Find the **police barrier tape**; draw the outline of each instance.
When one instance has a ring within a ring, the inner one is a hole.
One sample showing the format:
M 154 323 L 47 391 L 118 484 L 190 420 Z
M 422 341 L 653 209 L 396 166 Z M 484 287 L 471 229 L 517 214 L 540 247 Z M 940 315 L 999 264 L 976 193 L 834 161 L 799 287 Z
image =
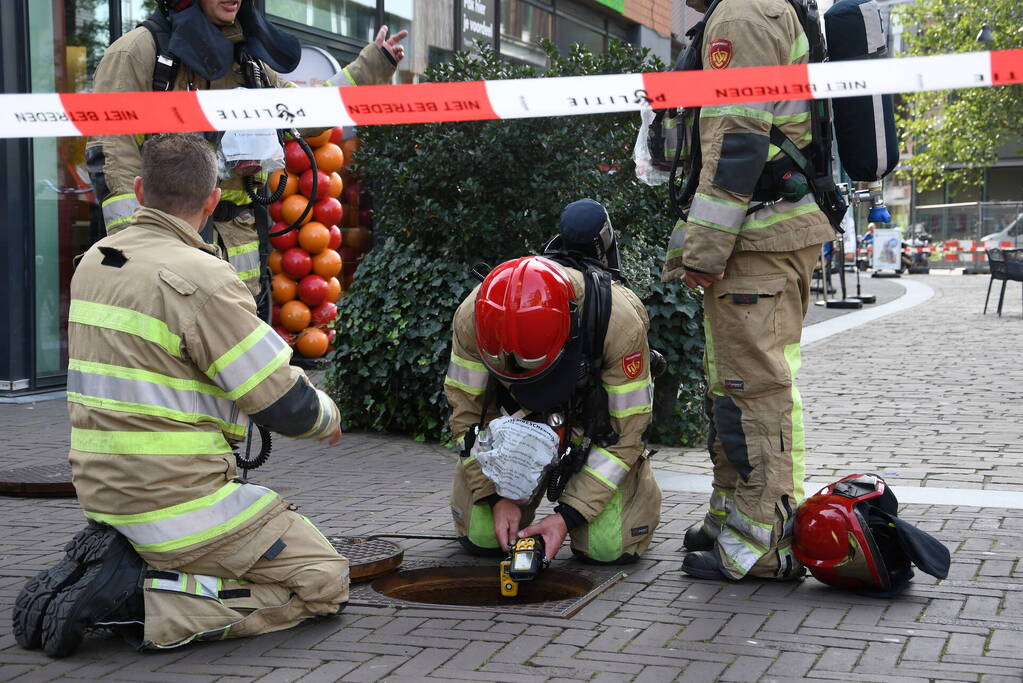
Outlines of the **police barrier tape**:
M 975 244 L 971 241 L 967 240 L 969 244 L 965 246 L 959 246 L 958 241 L 951 240 L 943 246 L 917 247 L 902 247 L 901 253 L 927 253 L 953 255 L 951 260 L 955 260 L 954 255 L 962 253 L 983 253 L 992 248 L 1007 249 L 1013 247 L 1013 242 L 1009 241 L 1003 241 L 998 243 L 997 247 L 991 244 L 983 245 Z M 856 249 L 858 254 L 873 254 L 873 247 Z
M 399 85 L 164 92 L 49 94 L 0 94 L 0 138 L 18 138 L 256 129 L 283 127 L 308 128 L 341 125 L 403 124 L 561 116 L 636 111 L 648 104 L 656 108 L 725 105 L 769 101 L 815 99 L 981 87 L 1023 83 L 1023 49 L 931 56 L 716 70 Z

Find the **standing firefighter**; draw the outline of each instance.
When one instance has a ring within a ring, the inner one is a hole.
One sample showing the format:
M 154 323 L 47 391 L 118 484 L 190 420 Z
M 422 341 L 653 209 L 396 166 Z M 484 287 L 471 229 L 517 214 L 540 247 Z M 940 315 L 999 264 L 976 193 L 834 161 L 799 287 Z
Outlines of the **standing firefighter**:
M 791 551 L 793 515 L 803 498 L 804 442 L 802 402 L 794 381 L 800 366 L 801 325 L 808 305 L 812 270 L 822 243 L 833 239 L 833 229 L 787 150 L 806 150 L 812 141 L 810 101 L 788 101 L 705 107 L 688 112 L 682 151 L 695 192 L 684 198 L 683 217 L 670 238 L 664 281 L 680 278 L 687 286 L 704 288 L 706 350 L 707 412 L 710 418 L 709 449 L 714 468 L 713 491 L 705 519 L 686 532 L 683 571 L 700 578 L 737 580 L 747 575 L 780 580 L 801 577 L 804 571 Z M 687 0 L 690 6 L 707 13 L 705 28 L 692 48 L 706 70 L 808 63 L 809 44 L 794 6 L 785 0 L 719 0 L 708 7 L 699 0 Z
M 312 387 L 302 371 L 289 365 L 291 350 L 255 313 L 253 300 L 233 270 L 197 234 L 219 201 L 214 153 L 200 136 L 175 134 L 152 137 L 143 146 L 141 176 L 135 180 L 135 195 L 142 206 L 125 228 L 95 244 L 82 258 L 71 284 L 68 389 L 71 435 L 70 460 L 78 499 L 90 524 L 66 546 L 66 559 L 32 579 L 17 598 L 13 630 L 20 645 L 60 657 L 74 653 L 88 629 L 104 626 L 120 631 L 137 647 L 168 648 L 199 640 L 255 635 L 287 628 L 306 618 L 336 614 L 348 599 L 348 565 L 312 524 L 274 491 L 238 480 L 232 447 L 244 438 L 249 421 L 288 436 L 338 442 L 340 413 L 329 397 Z
M 618 260 L 610 222 L 603 207 L 590 199 L 569 204 L 561 218 L 563 240 L 558 251 L 509 261 L 496 267 L 462 303 L 454 316 L 451 360 L 444 389 L 452 410 L 449 426 L 464 448 L 456 469 L 451 502 L 456 531 L 464 547 L 474 554 L 502 555 L 517 538 L 541 534 L 548 560 L 556 554 L 569 533 L 574 554 L 598 563 L 633 562 L 648 546 L 659 520 L 661 492 L 653 477 L 643 435 L 651 420 L 652 385 L 647 334 L 649 320 L 643 305 L 627 287 L 610 279 Z M 544 491 L 556 506 L 553 514 L 530 526 Z M 592 238 L 572 245 L 570 236 L 588 232 Z
M 254 0 L 159 0 L 159 10 L 141 26 L 127 33 L 108 48 L 96 70 L 94 81 L 95 92 L 124 92 L 158 90 L 198 90 L 289 86 L 277 74 L 292 71 L 298 65 L 302 50 L 297 39 L 271 25 L 256 7 Z M 86 153 L 87 163 L 103 212 L 107 234 L 113 234 L 128 224 L 138 205 L 131 186 L 141 167 L 140 147 L 145 137 L 138 135 L 107 135 L 90 138 Z M 218 182 L 223 195 L 211 219 L 215 229 L 209 240 L 220 247 L 254 297 L 259 293 L 261 268 L 256 213 L 264 210 L 255 206 L 245 189 L 242 175 L 234 171 Z M 388 83 L 404 51 L 397 43 L 407 34 L 403 31 L 388 40 L 383 26 L 374 43 L 366 46 L 357 59 L 325 84 L 338 86 Z M 207 134 L 210 144 L 219 144 L 220 135 Z

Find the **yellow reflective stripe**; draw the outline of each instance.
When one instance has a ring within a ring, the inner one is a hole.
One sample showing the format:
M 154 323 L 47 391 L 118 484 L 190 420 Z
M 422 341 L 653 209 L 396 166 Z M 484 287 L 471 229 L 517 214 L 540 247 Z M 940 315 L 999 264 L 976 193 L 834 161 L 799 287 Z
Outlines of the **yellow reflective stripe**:
M 795 63 L 809 52 L 809 47 L 808 38 L 802 31 L 793 44 L 790 49 L 789 64 L 793 64 Z
M 132 199 L 132 200 L 136 199 L 135 193 L 127 193 L 110 197 L 102 202 L 102 207 L 105 207 L 115 202 L 121 201 L 127 199 Z
M 743 224 L 742 231 L 761 229 L 778 223 L 785 220 L 814 212 L 819 210 L 818 206 L 814 200 L 809 203 L 800 205 L 788 210 L 779 212 L 776 214 L 763 219 L 750 220 Z
M 183 503 L 145 513 L 125 515 L 85 512 L 86 516 L 94 520 L 112 525 L 119 525 L 145 523 L 165 520 L 189 512 L 210 506 L 229 496 L 233 491 L 242 486 L 240 483 L 230 482 L 211 494 Z
M 230 257 L 258 250 L 259 246 L 258 240 L 228 248 L 227 255 Z
M 176 378 L 150 371 L 75 359 L 71 359 L 68 366 L 69 370 L 78 371 L 126 379 L 148 382 L 180 390 L 196 391 L 220 398 L 227 398 L 226 394 L 214 385 L 192 380 Z
M 785 358 L 790 370 L 791 384 L 791 394 L 793 406 L 791 413 L 791 427 L 792 433 L 790 451 L 793 473 L 793 490 L 796 505 L 802 504 L 805 496 L 804 488 L 805 468 L 805 431 L 803 415 L 803 403 L 801 395 L 796 386 L 796 378 L 801 366 L 801 351 L 799 342 L 785 347 L 784 352 Z
M 228 392 L 227 397 L 233 400 L 238 398 L 244 395 L 261 382 L 279 367 L 290 360 L 292 353 L 292 349 L 285 345 L 278 353 L 273 360 L 262 369 L 233 391 Z
M 111 220 L 106 222 L 106 226 L 108 229 L 125 223 L 131 222 L 133 219 L 133 215 L 123 217 Z
M 482 395 L 485 391 L 485 387 L 483 388 L 473 387 L 458 381 L 450 377 L 446 377 L 443 384 L 453 386 L 471 395 Z
M 255 516 L 269 505 L 278 495 L 272 491 L 264 495 L 240 514 L 220 524 L 203 531 L 184 537 L 164 542 L 145 545 L 136 545 L 135 549 L 140 552 L 164 552 L 178 549 L 207 541 L 222 535 L 240 526 Z
M 669 260 L 681 256 L 684 252 L 684 248 L 680 247 L 675 249 L 669 249 L 667 252 L 666 259 Z
M 352 86 L 358 86 L 358 84 L 354 78 L 351 74 L 347 66 L 342 68 L 341 73 L 343 73 L 349 81 Z
M 248 270 L 236 273 L 240 280 L 244 281 L 253 279 L 259 276 L 259 267 L 254 269 Z
M 161 406 L 123 401 L 115 399 L 90 396 L 68 390 L 66 394 L 69 402 L 96 408 L 121 412 L 167 418 L 179 422 L 190 424 L 195 424 L 205 421 L 215 423 L 223 432 L 239 437 L 245 437 L 248 428 L 240 424 L 228 422 L 216 417 L 200 413 L 188 413 Z
M 639 414 L 652 413 L 652 407 L 649 403 L 645 405 L 641 405 L 621 410 L 611 409 L 609 407 L 609 414 L 613 417 L 620 419 L 623 419 L 630 416 Z
M 794 123 L 802 123 L 810 120 L 811 116 L 810 112 L 803 112 L 805 113 L 775 115 L 773 121 L 777 126 Z
M 227 201 L 238 206 L 244 206 L 252 203 L 248 195 L 244 190 L 236 190 L 224 189 L 221 194 L 221 201 Z
M 741 228 L 738 228 L 731 226 L 722 225 L 705 219 L 695 218 L 691 215 L 689 221 L 690 225 L 696 225 L 725 232 L 731 234 L 738 234 Z
M 69 315 L 70 322 L 119 331 L 139 337 L 162 347 L 174 357 L 180 357 L 181 337 L 171 332 L 165 322 L 151 316 L 122 307 L 79 300 L 72 300 Z
M 700 119 L 732 116 L 755 119 L 770 123 L 774 120 L 771 112 L 763 110 L 751 105 L 722 105 L 718 106 L 702 107 L 700 114 Z
M 220 432 L 135 432 L 92 430 L 72 427 L 71 440 L 71 448 L 78 451 L 108 454 L 147 455 L 215 455 L 231 453 L 230 445 Z
M 629 383 L 620 385 L 614 385 L 604 384 L 603 386 L 608 393 L 623 394 L 631 392 L 649 385 L 650 384 L 649 379 L 644 379 Z
M 469 369 L 483 372 L 487 371 L 485 366 L 480 362 L 473 361 L 469 359 L 463 358 L 453 353 L 451 355 L 451 361 L 458 365 Z

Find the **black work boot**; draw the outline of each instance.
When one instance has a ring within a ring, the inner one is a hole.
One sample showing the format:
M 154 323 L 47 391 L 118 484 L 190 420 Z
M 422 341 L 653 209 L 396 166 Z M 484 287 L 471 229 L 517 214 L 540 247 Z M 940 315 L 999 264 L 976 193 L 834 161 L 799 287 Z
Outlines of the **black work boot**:
M 19 594 L 14 607 L 12 630 L 19 645 L 27 650 L 41 647 L 44 616 L 51 601 L 59 592 L 75 582 L 85 573 L 86 566 L 101 559 L 108 534 L 118 535 L 112 527 L 90 522 L 87 527 L 76 534 L 65 546 L 66 555 L 57 565 L 42 571 L 28 581 Z
M 48 604 L 42 627 L 42 646 L 45 653 L 54 657 L 65 657 L 77 650 L 87 629 L 115 615 L 119 620 L 126 619 L 125 606 L 138 604 L 145 564 L 122 534 L 115 532 L 105 537 L 98 561 L 88 564 L 81 578 L 58 593 Z M 133 617 L 141 622 L 142 613 Z
M 713 550 L 688 552 L 683 559 L 681 570 L 687 574 L 698 578 L 722 581 L 734 581 L 731 577 L 725 573 L 720 560 Z
M 686 530 L 684 537 L 683 545 L 687 551 L 704 551 L 713 549 L 715 541 L 705 530 L 702 521 L 693 525 Z

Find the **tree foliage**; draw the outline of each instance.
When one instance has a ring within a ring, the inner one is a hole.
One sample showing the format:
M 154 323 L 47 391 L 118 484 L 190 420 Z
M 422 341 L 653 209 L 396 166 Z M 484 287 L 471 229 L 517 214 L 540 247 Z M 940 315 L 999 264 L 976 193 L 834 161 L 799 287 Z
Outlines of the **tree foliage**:
M 457 304 L 471 291 L 470 269 L 480 261 L 492 265 L 539 250 L 556 232 L 559 213 L 567 203 L 586 196 L 605 204 L 619 236 L 625 274 L 652 314 L 651 343 L 668 355 L 671 371 L 657 381 L 658 419 L 653 437 L 658 443 L 694 443 L 702 434 L 701 303 L 679 284 L 661 285 L 657 278 L 672 223 L 663 191 L 637 182 L 631 155 L 640 117 L 634 114 L 610 115 L 373 127 L 363 130 L 356 172 L 374 192 L 376 248 L 367 255 L 348 296 L 341 302 L 338 345 L 328 377 L 348 426 L 405 432 L 420 438 L 445 439 L 447 406 L 441 389 L 450 351 L 450 322 Z M 484 46 L 479 55 L 459 54 L 450 63 L 435 65 L 425 75 L 430 81 L 462 81 L 650 71 L 664 67 L 646 52 L 614 43 L 606 55 L 595 55 L 578 47 L 562 55 L 547 43 L 551 66 L 543 72 L 505 62 Z
M 1019 124 L 1023 117 L 1023 85 L 915 93 L 904 96 L 899 113 L 899 123 L 906 147 L 911 153 L 909 164 L 912 174 L 924 189 L 938 188 L 946 181 L 961 185 L 978 185 L 983 181 L 983 167 L 992 165 L 1001 153 L 1018 151 L 1023 145 Z M 897 8 L 899 21 L 906 27 L 904 38 L 910 55 L 918 56 L 968 52 L 981 50 L 1018 48 L 1023 46 L 1023 5 L 1017 0 L 917 0 Z M 989 44 L 978 43 L 977 38 L 985 23 L 989 26 L 994 42 Z

